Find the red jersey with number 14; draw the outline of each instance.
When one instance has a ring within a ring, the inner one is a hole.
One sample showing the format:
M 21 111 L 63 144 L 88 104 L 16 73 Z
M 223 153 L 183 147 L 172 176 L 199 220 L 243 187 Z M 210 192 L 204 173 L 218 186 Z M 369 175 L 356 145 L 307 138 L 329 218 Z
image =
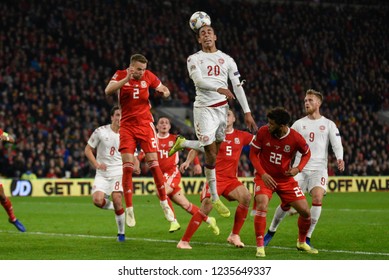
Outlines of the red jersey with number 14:
M 128 124 L 127 120 L 131 119 L 140 122 L 140 121 L 153 122 L 154 120 L 152 115 L 150 111 L 151 107 L 149 100 L 149 87 L 153 88 L 157 88 L 161 83 L 158 77 L 148 70 L 146 70 L 141 80 L 130 79 L 120 90 L 118 97 L 119 102 L 121 110 L 121 122 L 120 126 Z M 119 81 L 123 79 L 127 76 L 127 70 L 118 70 L 114 75 L 110 81 Z
M 289 128 L 287 134 L 280 139 L 272 136 L 269 131 L 269 126 L 266 125 L 261 127 L 258 131 L 256 136 L 251 145 L 261 151 L 258 155 L 260 163 L 265 172 L 271 176 L 276 180 L 283 181 L 287 181 L 294 177 L 286 176 L 285 172 L 291 168 L 291 162 L 298 150 L 301 154 L 305 154 L 309 152 L 309 147 L 305 140 L 298 132 L 291 128 Z M 256 177 L 261 178 L 260 174 L 256 173 Z
M 173 156 L 169 157 L 168 154 L 169 151 L 174 144 L 177 137 L 176 135 L 168 134 L 168 136 L 161 138 L 163 137 L 158 136 L 158 159 L 160 167 L 163 173 L 166 173 L 170 175 L 176 172 L 178 172 L 179 176 L 181 177 L 180 173 L 177 166 L 179 161 L 179 153 L 175 153 Z

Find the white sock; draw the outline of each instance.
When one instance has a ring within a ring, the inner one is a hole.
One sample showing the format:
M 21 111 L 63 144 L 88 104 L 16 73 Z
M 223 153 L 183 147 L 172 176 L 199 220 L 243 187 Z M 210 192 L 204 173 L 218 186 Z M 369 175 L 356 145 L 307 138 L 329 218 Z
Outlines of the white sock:
M 197 151 L 203 152 L 203 153 L 205 152 L 204 147 L 200 147 L 200 142 L 196 140 L 187 140 L 181 145 L 184 147 L 193 149 Z
M 118 233 L 120 234 L 124 234 L 125 232 L 125 213 L 124 213 L 120 215 L 116 215 L 115 213 L 115 218 L 118 229 Z
M 288 213 L 287 211 L 283 211 L 279 204 L 274 214 L 271 224 L 269 228 L 270 231 L 275 232 L 277 229 L 279 225 L 283 219 L 287 214 Z
M 307 237 L 311 238 L 311 236 L 319 219 L 321 214 L 322 207 L 321 205 L 319 206 L 312 206 L 311 209 L 311 225 L 307 234 Z
M 204 169 L 207 180 L 209 187 L 212 199 L 212 201 L 215 201 L 219 199 L 218 192 L 217 194 L 216 179 L 216 175 L 215 168 L 211 169 L 208 169 L 206 166 Z
M 114 210 L 114 208 L 113 204 L 110 200 L 105 198 L 105 204 L 102 208 L 102 209 L 113 210 Z

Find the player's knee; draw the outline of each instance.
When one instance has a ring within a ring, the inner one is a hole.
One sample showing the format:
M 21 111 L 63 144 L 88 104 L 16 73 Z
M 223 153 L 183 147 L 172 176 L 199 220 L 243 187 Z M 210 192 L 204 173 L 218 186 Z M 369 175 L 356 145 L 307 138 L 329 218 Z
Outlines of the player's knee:
M 102 208 L 104 203 L 104 198 L 97 197 L 93 197 L 93 204 L 97 207 Z
M 298 211 L 300 216 L 304 218 L 310 218 L 311 216 L 309 208 L 305 209 L 300 209 L 300 211 Z
M 212 203 L 210 199 L 209 198 L 205 198 L 202 202 L 201 209 L 202 212 L 206 214 L 210 213 L 210 212 L 212 209 Z

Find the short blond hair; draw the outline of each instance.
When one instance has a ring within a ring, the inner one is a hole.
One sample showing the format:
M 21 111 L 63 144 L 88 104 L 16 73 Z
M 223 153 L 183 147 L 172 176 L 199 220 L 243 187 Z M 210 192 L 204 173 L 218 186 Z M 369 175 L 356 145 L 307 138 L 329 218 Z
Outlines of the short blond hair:
M 309 89 L 306 91 L 306 95 L 314 95 L 319 98 L 320 102 L 322 103 L 324 98 L 322 93 L 320 93 L 320 92 L 313 89 Z

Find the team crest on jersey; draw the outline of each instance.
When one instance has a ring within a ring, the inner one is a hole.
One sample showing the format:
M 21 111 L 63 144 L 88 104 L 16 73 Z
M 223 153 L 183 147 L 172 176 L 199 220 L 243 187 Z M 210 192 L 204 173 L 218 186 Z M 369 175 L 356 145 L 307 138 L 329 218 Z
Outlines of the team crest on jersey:
M 218 61 L 220 64 L 224 64 L 224 62 L 225 62 L 223 58 L 219 58 Z
M 284 152 L 285 152 L 289 153 L 290 151 L 290 146 L 289 145 L 285 145 L 284 148 Z
M 234 138 L 234 143 L 236 144 L 240 144 L 240 139 L 238 138 Z
M 171 147 L 173 146 L 174 142 L 173 141 L 169 141 L 168 146 Z
M 147 84 L 146 81 L 141 81 L 141 87 L 143 88 L 147 88 Z
M 196 69 L 196 65 L 191 65 L 190 70 L 191 71 L 195 70 Z
M 325 129 L 325 126 L 323 125 L 322 125 L 318 128 L 322 131 L 326 130 Z

